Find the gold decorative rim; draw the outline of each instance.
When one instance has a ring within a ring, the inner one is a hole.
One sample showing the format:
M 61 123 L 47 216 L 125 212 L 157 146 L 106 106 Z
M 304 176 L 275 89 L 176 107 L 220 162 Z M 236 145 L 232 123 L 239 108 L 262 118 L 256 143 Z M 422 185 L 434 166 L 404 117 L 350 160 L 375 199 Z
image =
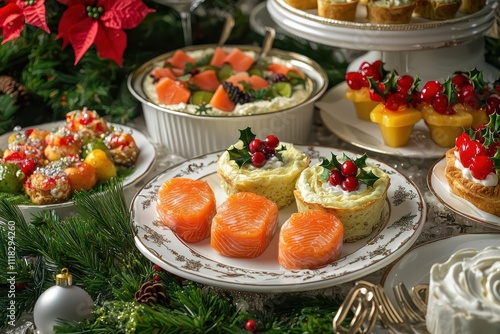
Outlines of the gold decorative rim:
M 439 27 L 469 22 L 481 18 L 489 16 L 493 16 L 493 9 L 496 1 L 488 1 L 486 5 L 479 11 L 475 13 L 466 15 L 462 17 L 441 21 L 434 21 L 428 20 L 429 22 L 403 24 L 374 24 L 370 23 L 345 21 L 330 19 L 319 16 L 303 10 L 297 9 L 289 5 L 283 0 L 267 0 L 269 1 L 273 1 L 284 10 L 303 18 L 322 24 L 329 26 L 354 29 L 378 31 L 416 31 L 421 30 L 434 29 Z

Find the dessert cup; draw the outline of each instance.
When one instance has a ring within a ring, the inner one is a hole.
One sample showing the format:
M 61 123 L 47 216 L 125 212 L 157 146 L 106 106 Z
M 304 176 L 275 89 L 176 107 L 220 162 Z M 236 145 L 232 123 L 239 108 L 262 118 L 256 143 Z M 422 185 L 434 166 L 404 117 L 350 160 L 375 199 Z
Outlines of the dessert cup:
M 382 136 L 385 144 L 391 147 L 398 147 L 405 146 L 408 142 L 414 126 L 422 117 L 421 112 L 416 109 L 406 106 L 402 106 L 396 111 L 389 110 L 380 102 L 372 111 L 370 114 L 371 121 L 379 124 Z
M 370 113 L 379 103 L 370 99 L 369 91 L 369 87 L 363 87 L 359 90 L 354 90 L 348 87 L 345 93 L 345 98 L 353 102 L 357 116 L 360 120 L 370 121 Z
M 357 6 L 359 1 L 358 0 L 341 2 L 337 2 L 329 0 L 318 0 L 318 15 L 322 17 L 338 20 L 345 21 L 354 21 L 355 19 Z
M 377 5 L 377 1 L 368 1 L 367 6 L 367 16 L 370 23 L 379 24 L 408 24 L 411 20 L 412 15 L 415 7 L 415 3 L 413 2 L 407 5 L 402 6 L 386 7 Z
M 426 124 L 429 128 L 432 140 L 441 147 L 453 147 L 455 144 L 455 140 L 460 134 L 464 132 L 464 129 L 471 126 L 473 119 L 471 114 L 461 109 L 454 109 L 456 113 L 451 115 L 445 115 L 437 112 L 429 105 L 424 105 L 422 108 L 422 116 L 424 119 Z
M 460 2 L 459 0 L 449 3 L 445 3 L 444 1 L 426 0 L 416 0 L 416 6 L 413 12 L 418 16 L 433 20 L 446 20 L 454 18 L 460 6 Z

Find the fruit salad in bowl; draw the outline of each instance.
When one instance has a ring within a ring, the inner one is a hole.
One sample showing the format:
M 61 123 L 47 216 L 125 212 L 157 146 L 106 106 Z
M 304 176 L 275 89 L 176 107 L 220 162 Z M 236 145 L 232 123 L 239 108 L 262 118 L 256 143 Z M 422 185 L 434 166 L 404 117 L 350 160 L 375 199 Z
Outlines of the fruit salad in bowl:
M 163 145 L 171 152 L 188 158 L 226 148 L 233 143 L 235 133 L 247 127 L 261 129 L 260 137 L 272 132 L 285 141 L 303 143 L 309 139 L 312 122 L 314 103 L 325 91 L 328 85 L 328 80 L 325 72 L 316 62 L 299 54 L 273 49 L 265 57 L 258 57 L 259 48 L 251 46 L 226 46 L 200 45 L 179 49 L 157 57 L 145 63 L 128 77 L 128 86 L 132 94 L 141 102 L 148 131 L 154 141 Z

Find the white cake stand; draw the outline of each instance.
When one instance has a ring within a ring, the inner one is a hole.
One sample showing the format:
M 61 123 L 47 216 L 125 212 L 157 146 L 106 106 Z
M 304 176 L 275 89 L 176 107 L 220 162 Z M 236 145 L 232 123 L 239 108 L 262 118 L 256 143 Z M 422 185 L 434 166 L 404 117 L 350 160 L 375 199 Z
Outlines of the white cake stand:
M 318 16 L 316 10 L 303 11 L 291 7 L 282 0 L 268 0 L 266 7 L 269 14 L 273 21 L 285 31 L 307 40 L 326 45 L 356 50 L 364 50 L 368 52 L 351 63 L 348 70 L 356 70 L 362 61 L 372 61 L 380 59 L 386 63 L 386 69 L 394 69 L 401 73 L 407 73 L 419 76 L 424 82 L 430 80 L 439 80 L 450 76 L 457 70 L 467 71 L 475 67 L 483 71 L 486 80 L 492 81 L 498 77 L 500 71 L 484 61 L 484 35 L 492 27 L 494 20 L 494 9 L 498 3 L 491 1 L 481 10 L 473 14 L 464 14 L 459 12 L 454 19 L 442 21 L 435 21 L 414 17 L 409 24 L 392 25 L 386 24 L 370 24 L 366 18 L 366 7 L 359 4 L 355 22 L 351 22 L 328 19 Z

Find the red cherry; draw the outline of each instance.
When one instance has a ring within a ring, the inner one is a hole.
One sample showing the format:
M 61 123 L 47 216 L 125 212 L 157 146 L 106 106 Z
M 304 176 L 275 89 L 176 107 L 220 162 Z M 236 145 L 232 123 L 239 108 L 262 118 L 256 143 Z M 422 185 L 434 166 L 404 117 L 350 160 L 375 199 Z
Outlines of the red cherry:
M 414 81 L 412 76 L 405 74 L 405 75 L 398 77 L 397 82 L 396 81 L 397 86 L 401 88 L 401 90 L 408 91 L 411 87 Z
M 425 102 L 430 104 L 432 100 L 436 95 L 437 93 L 441 93 L 443 91 L 443 87 L 441 83 L 437 81 L 428 81 L 423 87 L 421 91 L 421 99 Z
M 21 169 L 25 176 L 26 177 L 30 176 L 35 170 L 37 166 L 37 162 L 36 159 L 26 159 L 21 162 Z
M 332 169 L 329 178 L 329 183 L 333 186 L 337 186 L 341 184 L 344 179 L 344 177 L 340 171 L 336 169 Z
M 470 141 L 470 139 L 469 135 L 465 132 L 464 132 L 458 136 L 455 140 L 455 143 L 456 147 L 459 147 L 466 143 Z
M 278 138 L 274 135 L 268 135 L 265 139 L 266 146 L 267 145 L 272 147 L 276 147 L 278 146 L 280 142 Z
M 160 275 L 156 274 L 154 274 L 153 279 L 153 280 L 157 282 L 161 280 L 161 279 Z
M 444 94 L 438 93 L 432 101 L 432 106 L 437 113 L 442 114 L 446 114 L 449 106 L 448 99 Z
M 383 68 L 383 62 L 380 60 L 376 60 L 371 65 L 374 70 L 375 73 L 373 78 L 375 81 L 379 81 L 382 80 Z
M 264 153 L 262 152 L 255 152 L 251 157 L 251 162 L 253 166 L 258 167 L 263 167 L 266 162 L 266 158 Z
M 483 180 L 486 179 L 487 175 L 492 172 L 494 172 L 494 165 L 493 160 L 491 160 L 489 156 L 483 155 L 479 155 L 472 158 L 472 162 L 470 166 L 471 173 L 473 177 L 479 180 Z
M 387 97 L 386 101 L 384 105 L 387 109 L 394 111 L 397 111 L 399 107 L 406 104 L 405 98 L 403 94 L 399 93 L 393 93 Z
M 257 331 L 257 324 L 255 320 L 251 319 L 247 321 L 245 325 L 245 329 L 249 332 L 254 333 Z
M 271 156 L 276 154 L 276 150 L 275 147 L 273 147 L 269 145 L 266 144 L 263 149 L 263 154 L 264 152 L 266 156 Z
M 500 113 L 500 107 L 499 109 L 500 103 L 500 96 L 497 94 L 491 94 L 486 100 L 486 112 L 488 116 L 494 113 Z
M 345 177 L 352 176 L 356 176 L 357 174 L 358 168 L 356 164 L 351 160 L 345 160 L 341 165 L 341 172 Z
M 354 90 L 358 90 L 362 88 L 363 87 L 369 87 L 369 83 L 367 79 L 360 73 L 356 72 L 348 72 L 347 74 L 346 72 L 345 80 L 349 87 Z
M 264 144 L 261 140 L 257 139 L 253 139 L 249 144 L 249 151 L 252 153 L 254 153 L 262 150 L 264 146 Z
M 455 86 L 458 91 L 460 91 L 463 86 L 467 84 L 470 84 L 468 77 L 462 74 L 458 74 L 454 76 L 451 81 Z
M 482 144 L 477 141 L 473 140 L 475 141 L 470 141 L 463 144 L 459 147 L 459 157 L 462 164 L 465 168 L 469 168 L 472 162 L 474 157 L 478 155 L 487 155 L 487 153 L 486 149 Z
M 491 157 L 493 157 L 499 152 L 500 148 L 500 141 L 492 144 L 488 147 L 488 155 Z
M 374 78 L 377 76 L 378 69 L 377 68 L 372 66 L 371 64 L 367 62 L 364 62 L 360 65 L 359 72 L 366 77 L 371 77 L 375 79 L 373 80 L 378 80 Z
M 349 176 L 345 178 L 345 179 L 341 184 L 341 188 L 345 191 L 353 191 L 357 190 L 359 186 L 359 182 L 357 178 L 353 176 Z

